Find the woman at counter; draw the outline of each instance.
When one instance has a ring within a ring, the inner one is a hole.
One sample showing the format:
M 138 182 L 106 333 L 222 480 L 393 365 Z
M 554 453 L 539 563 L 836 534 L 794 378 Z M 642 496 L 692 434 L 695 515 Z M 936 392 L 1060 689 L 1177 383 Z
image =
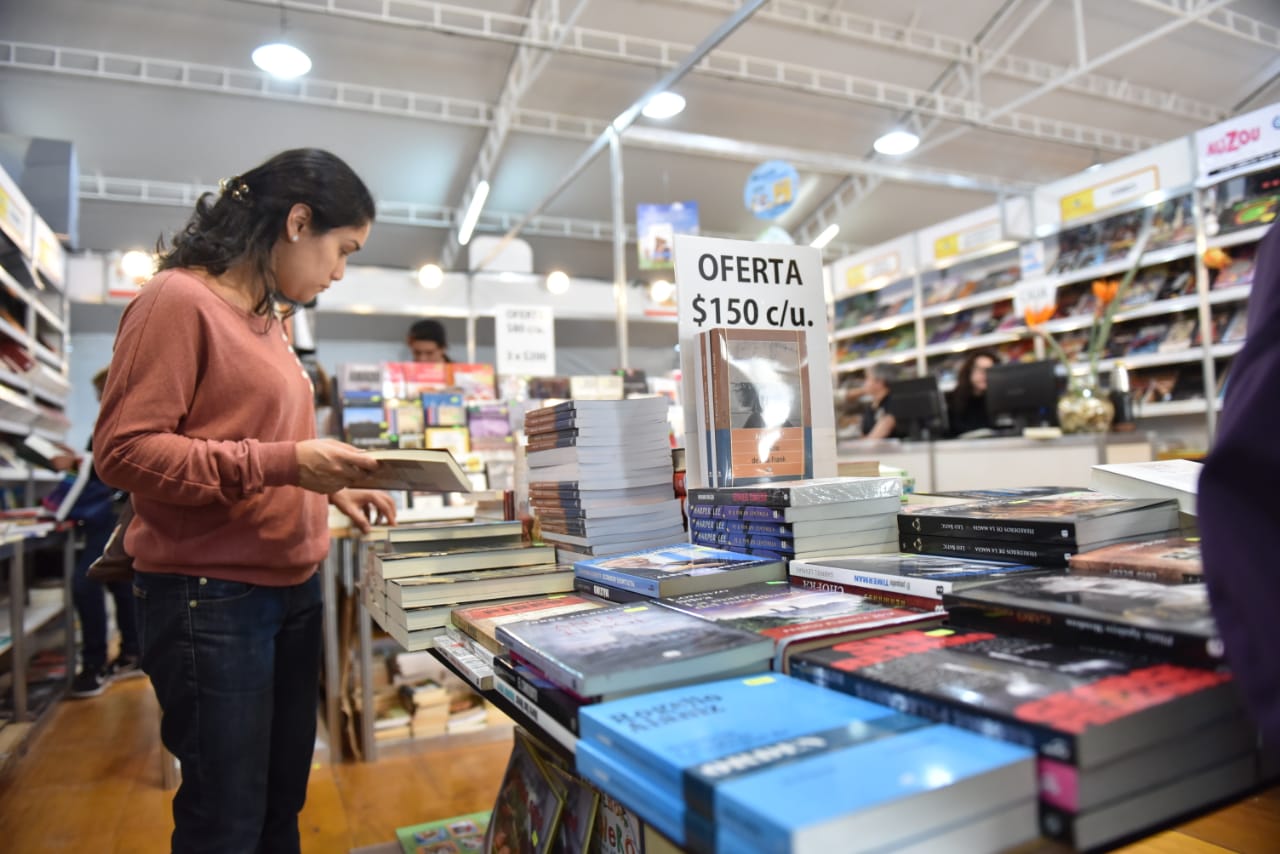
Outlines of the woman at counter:
M 987 350 L 976 350 L 967 355 L 957 375 L 957 382 L 948 399 L 949 421 L 949 436 L 955 437 L 977 430 L 992 429 L 986 407 L 987 371 L 999 362 L 997 355 Z

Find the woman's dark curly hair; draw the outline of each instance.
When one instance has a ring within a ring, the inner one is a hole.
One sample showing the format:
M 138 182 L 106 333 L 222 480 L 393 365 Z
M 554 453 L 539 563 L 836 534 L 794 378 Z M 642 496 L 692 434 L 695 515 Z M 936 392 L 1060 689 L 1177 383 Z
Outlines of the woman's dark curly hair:
M 310 228 L 319 235 L 339 227 L 362 226 L 375 218 L 375 203 L 366 186 L 346 163 L 331 153 L 320 149 L 306 148 L 281 152 L 252 170 L 223 182 L 222 192 L 202 194 L 189 221 L 167 249 L 163 237 L 158 242 L 159 270 L 198 267 L 216 276 L 241 263 L 249 263 L 264 285 L 262 296 L 254 308 L 255 315 L 270 316 L 273 306 L 285 298 L 279 293 L 271 262 L 271 253 L 276 241 L 283 236 L 289 212 L 295 204 L 306 204 L 311 210 Z

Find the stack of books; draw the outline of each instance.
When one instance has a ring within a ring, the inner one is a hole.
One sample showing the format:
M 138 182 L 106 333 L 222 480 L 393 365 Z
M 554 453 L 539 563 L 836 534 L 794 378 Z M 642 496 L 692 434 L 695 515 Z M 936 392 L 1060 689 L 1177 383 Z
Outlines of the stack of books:
M 577 591 L 615 602 L 629 602 L 733 588 L 758 582 L 781 581 L 787 577 L 784 560 L 774 557 L 763 557 L 686 543 L 611 556 L 581 560 L 574 564 L 575 587 Z
M 450 699 L 447 689 L 430 679 L 419 683 L 402 685 L 399 690 L 401 702 L 410 715 L 409 721 L 410 731 L 413 738 L 421 738 L 444 734 L 447 730 L 450 722 Z
M 1257 736 L 1245 719 L 1229 674 L 1171 664 L 1159 658 L 963 629 L 904 631 L 797 655 L 791 669 L 795 676 L 857 697 L 1035 749 L 1037 753 L 1041 832 L 1084 850 L 1107 845 L 1150 826 L 1243 791 L 1258 779 Z
M 772 640 L 775 646 L 773 670 L 787 673 L 792 656 L 808 649 L 823 647 L 839 642 L 911 628 L 929 627 L 940 624 L 944 616 L 940 611 L 889 607 L 864 597 L 833 591 L 805 589 L 783 581 L 767 581 L 736 587 L 655 600 L 659 605 L 722 625 L 757 633 Z
M 641 817 L 686 850 L 826 852 L 857 849 L 871 851 L 955 851 L 1006 850 L 1036 836 L 1033 751 L 813 686 L 780 674 L 764 674 L 654 693 L 584 708 L 575 759 L 578 771 L 596 786 L 634 808 Z
M 1199 539 L 1179 536 L 1157 538 L 1113 545 L 1079 554 L 1070 558 L 1069 567 L 1072 574 L 1101 576 L 1169 584 L 1202 584 L 1204 580 Z
M 896 607 L 942 610 L 943 595 L 1009 577 L 1048 573 L 1054 571 L 1030 565 L 923 555 L 892 554 L 825 558 L 792 562 L 789 571 L 792 582 L 806 589 L 846 592 Z
M 689 490 L 690 535 L 694 543 L 794 561 L 833 555 L 896 552 L 898 535 L 895 519 L 901 507 L 901 484 L 896 478 L 866 477 L 840 477 L 776 482 L 745 487 L 694 488 Z
M 669 404 L 665 397 L 620 400 L 572 401 L 528 412 L 525 417 L 530 504 L 539 520 L 542 538 L 562 549 L 564 562 L 678 542 L 685 537 L 680 503 L 675 494 L 667 417 Z
M 1127 499 L 1090 491 L 1074 491 L 1054 494 L 981 500 L 934 506 L 907 506 L 898 518 L 901 552 L 963 557 L 1065 568 L 1071 555 L 1115 543 L 1176 533 L 1180 526 L 1177 502 L 1171 499 Z
M 365 538 L 370 542 L 364 571 L 365 603 L 375 621 L 406 649 L 428 649 L 433 638 L 449 625 L 451 608 L 463 603 L 477 603 L 533 594 L 564 592 L 572 589 L 573 577 L 568 567 L 557 567 L 552 547 L 523 543 L 520 522 L 487 521 L 462 524 L 425 524 L 411 527 L 375 530 Z

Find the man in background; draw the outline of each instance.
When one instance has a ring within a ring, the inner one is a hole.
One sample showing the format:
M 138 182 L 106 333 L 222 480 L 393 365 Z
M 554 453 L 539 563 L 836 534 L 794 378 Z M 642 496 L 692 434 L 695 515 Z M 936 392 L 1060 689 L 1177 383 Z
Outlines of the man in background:
M 452 361 L 447 354 L 447 343 L 444 325 L 433 319 L 424 319 L 416 322 L 410 327 L 407 337 L 407 343 L 412 355 L 412 361 L 430 363 L 447 363 Z

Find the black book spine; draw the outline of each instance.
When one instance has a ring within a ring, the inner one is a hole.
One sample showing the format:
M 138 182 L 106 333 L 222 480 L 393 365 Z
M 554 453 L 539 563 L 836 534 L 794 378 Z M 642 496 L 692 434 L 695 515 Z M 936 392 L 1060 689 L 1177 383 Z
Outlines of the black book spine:
M 1042 835 L 1047 838 L 1063 842 L 1076 849 L 1075 840 L 1076 836 L 1075 831 L 1076 816 L 1065 810 L 1040 801 L 1038 805 L 1039 815 L 1039 825 Z
M 494 656 L 493 667 L 496 678 L 501 678 L 527 699 L 567 729 L 575 736 L 579 736 L 578 709 L 583 703 L 571 697 L 567 693 L 535 684 L 518 671 L 513 663 L 504 656 Z
M 1068 547 L 1075 552 L 1076 540 L 1076 527 L 1074 521 L 977 519 L 954 516 L 940 516 L 911 513 L 900 513 L 897 518 L 900 534 L 907 535 L 957 537 L 990 540 L 1023 542 L 1029 539 L 1044 544 L 1055 544 Z
M 689 501 L 703 504 L 718 505 L 750 505 L 784 509 L 792 507 L 792 491 L 787 488 L 779 488 L 757 487 L 758 488 L 728 489 L 695 488 L 689 491 Z
M 971 707 L 938 699 L 920 692 L 887 685 L 847 671 L 840 670 L 800 658 L 792 658 L 789 672 L 791 676 L 865 700 L 887 706 L 897 711 L 952 725 L 1003 741 L 1036 750 L 1040 754 L 1068 764 L 1075 764 L 1078 749 L 1075 736 L 1041 726 L 1031 725 L 999 715 L 978 713 Z
M 1117 620 L 1094 619 L 1039 610 L 1032 605 L 1022 606 L 998 605 L 966 598 L 964 593 L 945 593 L 942 603 L 949 616 L 949 624 L 953 626 L 1027 637 L 1072 646 L 1094 646 L 1135 654 L 1156 657 L 1171 664 L 1216 669 L 1224 664 L 1219 654 L 1221 646 L 1219 639 L 1139 626 Z
M 903 552 L 928 555 L 955 556 L 1059 568 L 1067 566 L 1069 558 L 1075 553 L 1074 549 L 1060 544 L 1049 544 L 1030 542 L 1016 542 L 957 537 L 934 537 L 900 533 L 900 548 Z
M 619 603 L 646 602 L 652 601 L 652 597 L 646 596 L 638 592 L 614 587 L 584 578 L 575 576 L 574 585 L 575 592 L 588 594 L 607 601 Z

